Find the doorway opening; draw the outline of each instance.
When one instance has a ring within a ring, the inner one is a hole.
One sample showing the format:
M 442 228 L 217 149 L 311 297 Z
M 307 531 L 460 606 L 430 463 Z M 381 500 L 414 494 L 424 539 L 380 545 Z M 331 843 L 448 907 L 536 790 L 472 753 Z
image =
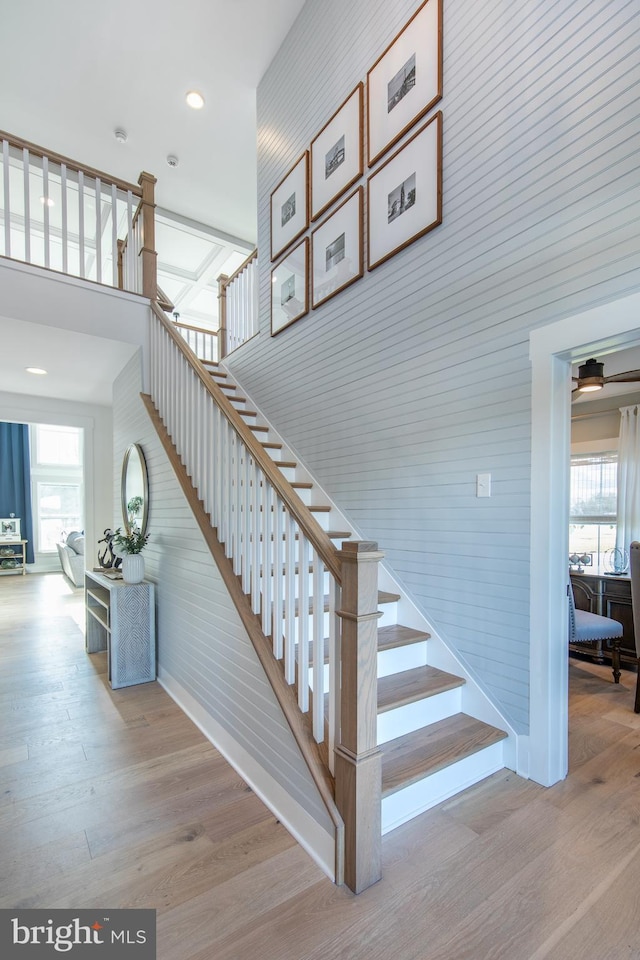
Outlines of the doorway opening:
M 640 292 L 536 329 L 530 335 L 530 356 L 532 364 L 532 459 L 530 585 L 530 701 L 529 776 L 547 787 L 565 777 L 568 770 L 568 731 L 567 580 L 568 508 L 571 394 L 570 387 L 571 363 L 640 344 Z

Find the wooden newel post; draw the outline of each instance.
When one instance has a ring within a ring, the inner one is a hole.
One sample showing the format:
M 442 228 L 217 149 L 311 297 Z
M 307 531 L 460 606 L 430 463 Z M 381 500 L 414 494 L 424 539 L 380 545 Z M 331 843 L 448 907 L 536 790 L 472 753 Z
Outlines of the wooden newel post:
M 338 614 L 342 621 L 341 662 L 341 726 L 339 743 L 335 749 L 335 778 L 336 802 L 345 824 L 345 883 L 357 894 L 381 878 L 381 752 L 377 745 L 377 624 L 380 614 L 378 610 L 378 564 L 383 555 L 377 548 L 377 542 L 345 542 L 341 551 L 342 571 L 342 606 Z
M 226 290 L 229 279 L 228 275 L 221 274 L 218 279 L 219 318 L 218 341 L 218 359 L 221 360 L 227 355 L 227 307 Z
M 142 260 L 142 295 L 152 300 L 157 300 L 157 253 L 155 249 L 155 211 L 154 190 L 157 179 L 149 173 L 142 172 L 137 181 L 142 188 L 141 209 L 140 214 L 142 218 L 142 245 L 139 255 Z

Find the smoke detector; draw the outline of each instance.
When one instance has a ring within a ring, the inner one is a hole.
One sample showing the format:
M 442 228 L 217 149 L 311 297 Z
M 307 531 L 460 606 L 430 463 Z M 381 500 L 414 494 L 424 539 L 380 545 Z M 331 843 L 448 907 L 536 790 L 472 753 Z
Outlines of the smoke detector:
M 115 139 L 121 144 L 126 143 L 128 138 L 126 133 L 122 128 L 117 128 L 114 132 Z
M 179 163 L 177 156 L 173 155 L 167 155 L 166 161 L 169 166 L 173 168 L 177 167 Z

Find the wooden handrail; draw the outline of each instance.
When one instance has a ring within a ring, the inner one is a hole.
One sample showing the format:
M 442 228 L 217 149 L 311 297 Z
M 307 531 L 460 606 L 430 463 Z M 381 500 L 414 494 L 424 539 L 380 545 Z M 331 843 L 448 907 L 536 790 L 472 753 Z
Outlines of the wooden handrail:
M 27 149 L 32 156 L 45 157 L 54 163 L 63 164 L 69 169 L 86 174 L 107 183 L 115 185 L 119 189 L 131 193 L 138 198 L 142 198 L 142 187 L 120 179 L 57 153 L 2 131 L 0 131 L 0 140 L 5 140 L 12 146 L 22 149 Z
M 229 276 L 225 275 L 221 275 L 218 278 L 218 282 L 222 282 L 223 287 L 225 288 L 231 284 L 250 264 L 253 260 L 257 258 L 258 252 L 256 247 L 248 256 L 232 275 Z
M 217 336 L 217 331 L 211 329 L 198 326 L 186 323 L 181 320 L 174 320 L 174 325 L 177 327 L 199 333 L 211 335 L 213 337 Z
M 155 315 L 189 363 L 205 388 L 240 438 L 279 497 L 296 520 L 302 532 L 314 547 L 325 566 L 341 585 L 342 579 L 342 569 L 340 555 L 327 535 L 266 452 L 249 427 L 207 370 L 156 303 L 152 300 L 151 307 Z

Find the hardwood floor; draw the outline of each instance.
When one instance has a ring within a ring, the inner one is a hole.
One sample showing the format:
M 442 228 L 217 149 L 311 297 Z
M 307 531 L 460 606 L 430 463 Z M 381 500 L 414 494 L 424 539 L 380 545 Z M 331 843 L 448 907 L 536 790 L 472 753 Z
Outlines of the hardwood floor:
M 0 907 L 156 907 L 159 960 L 481 960 L 640 960 L 640 716 L 633 714 L 634 675 L 624 670 L 619 688 L 612 683 L 610 668 L 571 660 L 571 773 L 566 781 L 548 790 L 503 771 L 384 838 L 384 879 L 358 897 L 331 883 L 155 682 L 112 692 L 105 679 L 105 656 L 84 654 L 82 591 L 72 589 L 61 575 L 0 578 Z

